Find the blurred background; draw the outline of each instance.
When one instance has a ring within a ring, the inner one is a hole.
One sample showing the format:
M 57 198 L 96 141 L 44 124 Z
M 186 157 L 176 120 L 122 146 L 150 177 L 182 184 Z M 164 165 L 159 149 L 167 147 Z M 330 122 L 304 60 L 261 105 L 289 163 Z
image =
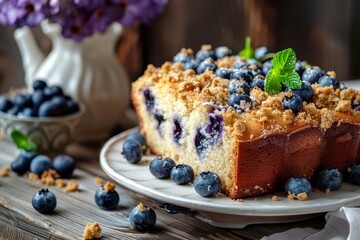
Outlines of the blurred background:
M 360 79 L 360 67 L 357 66 L 360 53 L 360 16 L 357 11 L 360 7 L 360 1 L 352 0 L 309 0 L 297 1 L 275 0 L 195 0 L 170 0 L 164 12 L 149 27 L 138 24 L 125 28 L 124 32 L 120 38 L 116 52 L 120 60 L 128 71 L 131 82 L 141 75 L 149 62 L 159 67 L 164 61 L 169 61 L 182 47 L 193 48 L 196 52 L 202 44 L 211 44 L 215 47 L 223 45 L 229 46 L 236 52 L 244 48 L 244 38 L 249 35 L 252 39 L 252 47 L 267 46 L 273 51 L 278 51 L 288 47 L 292 47 L 300 60 L 306 60 L 313 65 L 317 65 L 326 70 L 335 70 L 339 80 Z M 0 27 L 0 91 L 5 92 L 11 87 L 19 87 L 24 86 L 23 73 L 20 55 L 13 38 L 13 31 L 4 27 Z M 51 45 L 36 27 L 34 31 L 40 44 L 45 52 L 50 51 Z

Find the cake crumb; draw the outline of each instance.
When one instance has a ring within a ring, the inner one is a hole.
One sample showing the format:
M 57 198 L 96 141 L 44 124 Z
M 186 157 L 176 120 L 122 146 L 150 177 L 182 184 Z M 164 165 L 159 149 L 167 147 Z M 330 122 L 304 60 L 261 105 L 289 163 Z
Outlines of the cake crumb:
M 71 179 L 68 183 L 65 189 L 65 192 L 73 192 L 77 191 L 79 186 L 77 182 L 75 180 Z
M 140 202 L 137 207 L 138 210 L 142 212 L 146 210 L 145 209 L 144 205 Z
M 58 173 L 54 170 L 53 169 L 49 169 L 49 170 L 44 171 L 41 176 L 40 181 L 43 184 L 45 184 L 49 186 L 55 185 L 55 180 L 60 177 Z
M 57 179 L 56 182 L 57 187 L 62 188 L 66 186 L 67 184 L 65 180 L 63 179 Z
M 30 181 L 37 182 L 39 181 L 39 176 L 37 174 L 30 172 L 28 172 L 27 175 L 27 177 Z
M 87 240 L 94 239 L 100 239 L 101 237 L 101 229 L 99 224 L 97 223 L 88 223 L 85 228 L 84 230 L 83 239 Z
M 114 185 L 116 184 L 114 184 L 109 181 L 107 181 L 107 182 L 103 187 L 104 191 L 107 192 L 112 192 L 114 191 L 116 186 Z
M 294 200 L 305 201 L 309 198 L 308 197 L 307 193 L 304 192 L 297 194 L 298 195 L 288 192 L 288 196 L 286 197 L 290 200 Z
M 10 171 L 10 167 L 6 165 L 4 166 L 3 167 L 0 171 L 0 177 L 4 177 L 8 176 Z
M 272 201 L 278 201 L 282 199 L 276 195 L 273 195 L 272 197 Z
M 99 177 L 95 177 L 95 181 L 98 185 L 102 186 L 104 181 L 103 179 Z

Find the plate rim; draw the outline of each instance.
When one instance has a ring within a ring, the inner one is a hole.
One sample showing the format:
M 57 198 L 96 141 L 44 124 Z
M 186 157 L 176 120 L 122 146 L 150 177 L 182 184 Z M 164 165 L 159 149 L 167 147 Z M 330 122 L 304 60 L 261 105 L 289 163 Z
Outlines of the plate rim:
M 312 205 L 300 204 L 303 202 L 294 201 L 295 205 L 268 206 L 264 207 L 258 206 L 247 206 L 240 202 L 233 200 L 238 204 L 234 206 L 216 203 L 210 198 L 206 198 L 202 201 L 192 199 L 190 200 L 183 197 L 167 195 L 158 190 L 143 185 L 116 172 L 107 161 L 106 154 L 109 150 L 109 148 L 132 132 L 136 132 L 138 129 L 137 127 L 125 131 L 109 139 L 103 146 L 100 152 L 100 165 L 106 174 L 119 184 L 132 191 L 156 200 L 180 206 L 189 208 L 193 210 L 218 213 L 245 216 L 279 216 L 302 215 L 327 212 L 337 210 L 342 206 L 353 207 L 360 205 L 360 195 L 351 197 L 345 199 L 341 199 L 325 205 L 320 203 Z M 262 198 L 264 197 L 271 198 L 270 194 L 256 198 Z

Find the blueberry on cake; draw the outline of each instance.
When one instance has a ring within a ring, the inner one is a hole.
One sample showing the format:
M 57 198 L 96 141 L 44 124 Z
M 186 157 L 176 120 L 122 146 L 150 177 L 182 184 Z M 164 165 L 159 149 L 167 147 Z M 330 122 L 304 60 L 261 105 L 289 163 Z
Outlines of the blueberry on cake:
M 315 172 L 326 167 L 337 169 L 343 174 L 351 166 L 360 161 L 359 143 L 360 139 L 360 95 L 359 91 L 346 86 L 338 81 L 334 72 L 327 72 L 317 67 L 296 60 L 295 52 L 290 48 L 271 55 L 266 48 L 257 50 L 247 57 L 236 55 L 227 47 L 221 47 L 214 49 L 209 45 L 204 45 L 199 52 L 195 53 L 190 49 L 183 49 L 174 57 L 173 62 L 166 62 L 159 68 L 149 65 L 143 76 L 133 83 L 132 98 L 140 123 L 141 131 L 150 149 L 154 154 L 172 158 L 179 164 L 185 164 L 192 167 L 196 176 L 203 171 L 213 171 L 220 177 L 222 184 L 222 192 L 234 199 L 262 195 L 282 188 L 287 179 L 295 176 L 310 179 Z

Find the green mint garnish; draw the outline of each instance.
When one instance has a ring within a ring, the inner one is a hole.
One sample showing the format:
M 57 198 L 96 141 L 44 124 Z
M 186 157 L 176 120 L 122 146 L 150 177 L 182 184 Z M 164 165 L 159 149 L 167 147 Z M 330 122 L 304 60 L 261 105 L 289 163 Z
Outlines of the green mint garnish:
M 245 42 L 245 48 L 239 52 L 239 54 L 241 57 L 245 57 L 247 59 L 253 59 L 255 58 L 254 51 L 251 47 L 251 39 L 250 37 L 246 37 Z
M 21 131 L 14 129 L 11 133 L 11 137 L 17 148 L 22 149 L 28 151 L 36 151 L 37 147 L 36 143 L 26 137 Z
M 281 91 L 282 85 L 283 83 L 287 87 L 293 89 L 297 89 L 301 88 L 302 83 L 299 74 L 295 71 L 296 59 L 296 55 L 294 50 L 290 48 L 281 51 L 276 53 L 272 61 L 272 67 L 266 77 L 265 84 L 264 88 L 267 93 L 272 94 L 276 93 Z

